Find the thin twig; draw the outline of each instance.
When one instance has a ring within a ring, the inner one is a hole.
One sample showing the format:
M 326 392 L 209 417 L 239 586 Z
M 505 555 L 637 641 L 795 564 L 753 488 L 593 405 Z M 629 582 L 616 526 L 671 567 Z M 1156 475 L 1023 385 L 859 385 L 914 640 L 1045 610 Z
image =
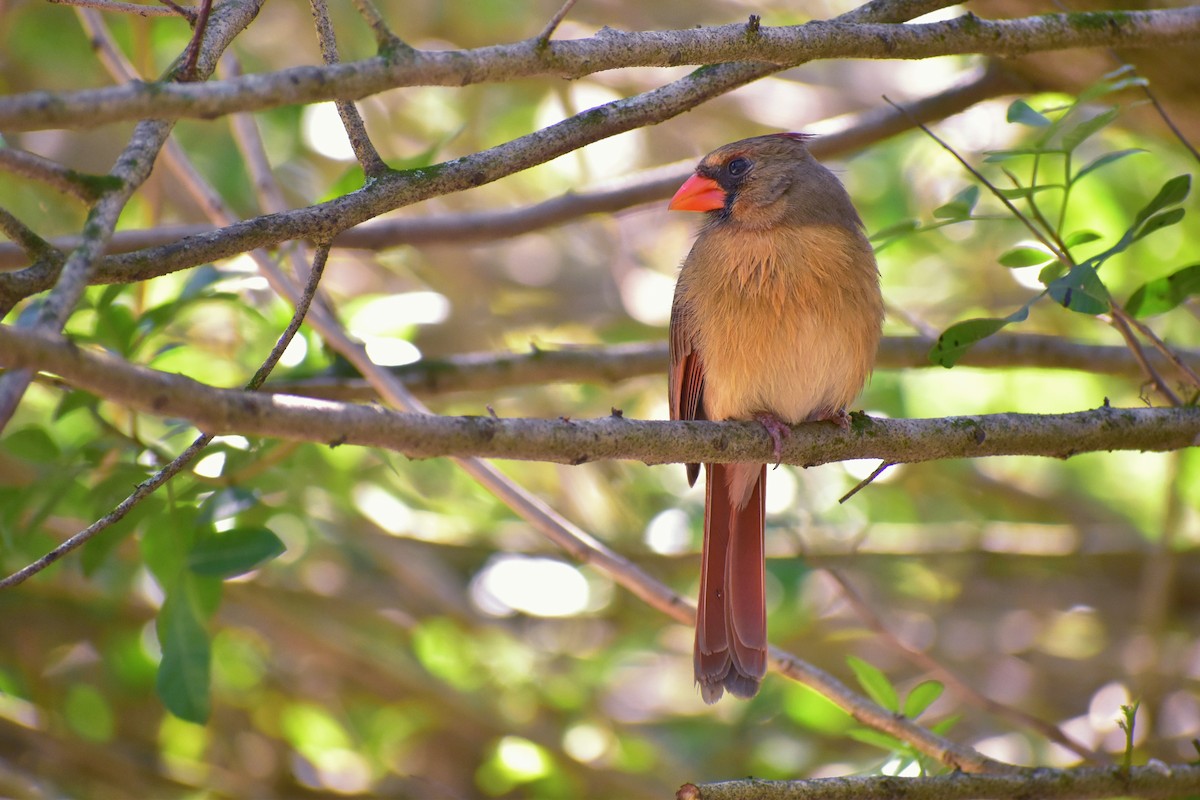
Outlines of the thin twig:
M 554 32 L 562 22 L 578 0 L 566 0 L 550 19 L 539 35 L 535 39 L 537 46 L 542 47 L 546 46 Z
M 858 482 L 855 486 L 841 497 L 838 501 L 839 504 L 843 504 L 876 479 L 887 469 L 896 465 L 892 462 L 884 461 L 866 477 Z
M 0 147 L 0 168 L 13 174 L 37 180 L 87 203 L 94 202 L 100 194 L 98 186 L 104 179 L 100 176 L 84 174 L 64 166 L 54 161 L 30 152 L 8 147 Z
M 1112 313 L 1136 329 L 1166 358 L 1185 376 L 1195 389 L 1200 389 L 1200 375 L 1181 359 L 1178 354 L 1163 341 L 1152 329 L 1130 314 L 1120 305 L 1112 303 Z
M 202 434 L 178 456 L 149 479 L 138 485 L 133 492 L 107 514 L 30 564 L 0 580 L 0 590 L 16 586 L 52 565 L 122 519 L 143 500 L 176 475 L 194 460 L 216 436 L 212 434 Z M 329 247 L 318 248 L 308 282 L 290 321 L 266 359 L 245 386 L 246 391 L 255 391 L 260 387 L 277 364 L 304 320 L 328 258 Z
M 372 178 L 386 173 L 390 169 L 380 156 L 367 133 L 363 119 L 353 101 L 338 99 L 335 104 L 356 157 L 368 178 Z M 310 0 L 318 39 L 324 62 L 328 65 L 335 65 L 340 62 L 335 33 L 328 12 L 325 0 Z
M 191 23 L 195 18 L 195 10 L 173 4 L 169 7 L 123 2 L 116 0 L 49 0 L 50 3 L 75 6 L 95 9 L 101 11 L 131 14 L 144 17 L 169 17 L 182 16 Z
M 176 79 L 181 82 L 192 82 L 199 77 L 196 70 L 201 44 L 205 35 L 212 7 L 213 0 L 200 0 L 197 14 L 193 23 L 193 35 L 183 55 L 181 68 L 176 74 Z
M 1069 257 L 1064 253 L 1024 214 L 993 184 L 966 160 L 953 148 L 940 138 L 927 126 L 913 118 L 912 123 L 954 157 L 977 181 L 988 189 L 1009 211 L 1017 219 L 1058 259 L 1064 263 L 1069 263 Z M 887 96 L 883 96 L 884 101 L 905 114 L 905 109 L 892 101 Z
M 390 51 L 394 52 L 399 49 L 412 50 L 405 42 L 390 29 L 382 15 L 371 0 L 352 0 L 356 9 L 372 30 L 375 36 L 377 47 L 380 51 Z
M 1132 354 L 1142 370 L 1144 375 L 1166 399 L 1172 406 L 1178 406 L 1182 404 L 1180 399 L 1153 366 L 1149 362 L 1141 345 L 1137 340 L 1130 327 L 1128 315 L 1123 315 L 1117 311 L 1118 306 L 1114 302 L 1111 306 L 1114 312 L 1110 317 L 1112 324 L 1122 336 Z

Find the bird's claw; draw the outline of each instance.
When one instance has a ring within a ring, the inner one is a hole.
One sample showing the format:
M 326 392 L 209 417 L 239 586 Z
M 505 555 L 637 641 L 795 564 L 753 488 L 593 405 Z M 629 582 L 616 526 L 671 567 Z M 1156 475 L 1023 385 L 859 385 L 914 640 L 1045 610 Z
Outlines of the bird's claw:
M 773 451 L 776 468 L 781 464 L 783 443 L 791 434 L 791 427 L 773 414 L 767 413 L 755 414 L 755 419 L 763 426 L 772 440 L 774 447 Z
M 824 419 L 835 424 L 844 431 L 848 431 L 851 426 L 851 419 L 849 414 L 844 409 L 840 409 Z

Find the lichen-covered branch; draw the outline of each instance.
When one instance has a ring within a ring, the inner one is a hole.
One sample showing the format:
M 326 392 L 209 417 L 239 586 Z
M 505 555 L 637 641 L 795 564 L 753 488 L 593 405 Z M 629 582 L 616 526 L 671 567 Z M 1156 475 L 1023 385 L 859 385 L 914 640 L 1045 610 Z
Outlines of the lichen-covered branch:
M 412 391 L 426 396 L 458 391 L 484 391 L 557 382 L 585 382 L 609 384 L 644 375 L 666 375 L 667 363 L 666 342 L 646 342 L 597 347 L 536 348 L 526 353 L 471 353 L 439 359 L 428 359 L 392 369 Z M 960 367 L 1006 368 L 1013 367 L 1060 369 L 1133 378 L 1140 376 L 1139 365 L 1127 348 L 1115 345 L 1093 345 L 1040 334 L 1000 334 L 977 343 L 957 362 Z M 270 386 L 277 392 L 344 401 L 369 401 L 377 397 L 365 380 L 353 378 L 312 378 L 298 381 L 281 381 Z M 933 368 L 927 356 L 932 341 L 918 337 L 883 337 L 877 356 L 876 369 Z M 1180 350 L 1184 362 L 1200 368 L 1200 350 Z M 1170 362 L 1155 353 L 1148 356 L 1156 368 L 1171 375 Z
M 568 193 L 533 205 L 518 208 L 384 219 L 368 222 L 343 231 L 331 242 L 334 249 L 380 250 L 403 245 L 480 243 L 508 238 L 562 224 L 591 214 L 609 214 L 631 207 L 668 198 L 692 170 L 691 162 L 673 169 L 656 168 L 610 188 Z M 809 148 L 818 159 L 836 158 L 911 128 L 912 118 L 925 123 L 962 111 L 978 102 L 1014 90 L 1014 81 L 1001 70 L 991 67 L 976 78 L 955 87 L 907 105 L 903 114 L 885 106 L 865 112 L 843 130 L 816 138 Z M 109 243 L 108 254 L 119 254 L 176 243 L 187 237 L 215 232 L 214 227 L 205 225 L 176 225 L 144 230 L 119 230 Z M 32 261 L 19 246 L 0 242 L 0 270 L 24 267 Z M 65 251 L 77 246 L 80 237 L 63 237 L 52 241 L 56 247 Z M 108 261 L 97 263 L 98 281 L 111 282 L 106 276 Z M 0 170 L 6 167 L 4 155 L 10 151 L 0 150 Z
M 663 422 L 626 419 L 618 415 L 593 420 L 500 419 L 491 417 L 446 417 L 392 412 L 381 408 L 278 395 L 265 396 L 207 386 L 189 378 L 138 367 L 106 353 L 85 351 L 55 335 L 0 327 L 0 365 L 49 371 L 88 392 L 153 415 L 186 419 L 205 432 L 264 436 L 337 445 L 354 444 L 394 450 L 415 458 L 447 456 L 538 460 L 575 464 L 608 459 L 628 459 L 650 463 L 772 460 L 772 443 L 760 425 L 750 422 Z M 1007 455 L 1025 455 L 1064 458 L 1078 453 L 1111 450 L 1169 451 L 1200 444 L 1200 408 L 1103 408 L 1057 415 L 1003 414 L 933 419 L 876 419 L 856 414 L 848 431 L 823 423 L 800 424 L 782 451 L 784 463 L 808 466 L 849 459 L 876 458 L 895 463 Z
M 421 85 L 457 86 L 540 76 L 575 78 L 601 71 L 627 67 L 699 65 L 747 60 L 782 68 L 817 59 L 846 58 L 917 59 L 956 54 L 1015 56 L 1038 51 L 1083 47 L 1163 47 L 1200 37 L 1200 6 L 1176 9 L 1053 14 L 1010 20 L 981 20 L 970 13 L 952 20 L 924 24 L 860 23 L 821 20 L 798 26 L 749 28 L 745 23 L 687 30 L 622 32 L 607 28 L 588 38 L 543 43 L 536 38 L 517 43 L 454 51 L 405 50 L 399 53 L 324 67 L 307 66 L 204 84 L 133 84 L 111 88 L 62 93 L 40 91 L 0 98 L 0 129 L 23 130 L 84 126 L 144 118 L 211 118 L 239 111 L 258 111 L 282 105 L 335 100 L 354 100 L 397 87 Z
M 957 772 L 944 775 L 910 778 L 874 775 L 794 781 L 770 781 L 750 779 L 699 785 L 685 784 L 677 794 L 678 800 L 897 800 L 1001 800 L 1017 797 L 1036 797 L 1042 800 L 1084 800 L 1113 797 L 1162 798 L 1191 796 L 1200 791 L 1200 765 L 1158 763 L 1124 770 L 1118 767 L 1066 769 L 1025 769 L 1006 774 L 969 774 Z

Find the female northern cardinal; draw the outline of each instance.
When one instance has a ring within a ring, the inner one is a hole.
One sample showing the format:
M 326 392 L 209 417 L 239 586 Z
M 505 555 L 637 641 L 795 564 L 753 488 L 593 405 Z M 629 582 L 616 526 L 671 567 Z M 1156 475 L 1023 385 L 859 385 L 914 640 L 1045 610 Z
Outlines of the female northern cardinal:
M 669 209 L 707 212 L 707 219 L 680 271 L 671 315 L 669 392 L 671 419 L 758 419 L 773 438 L 777 462 L 790 424 L 811 420 L 829 420 L 847 428 L 846 406 L 855 398 L 870 375 L 881 331 L 883 308 L 876 263 L 860 219 L 840 181 L 808 153 L 805 134 L 781 133 L 742 140 L 724 146 L 707 155 L 670 201 Z M 694 656 L 695 678 L 707 703 L 718 701 L 725 690 L 745 699 L 754 695 L 766 670 L 767 650 L 763 544 L 766 465 L 754 463 L 706 464 L 705 530 Z M 695 482 L 700 465 L 688 464 L 689 483 Z

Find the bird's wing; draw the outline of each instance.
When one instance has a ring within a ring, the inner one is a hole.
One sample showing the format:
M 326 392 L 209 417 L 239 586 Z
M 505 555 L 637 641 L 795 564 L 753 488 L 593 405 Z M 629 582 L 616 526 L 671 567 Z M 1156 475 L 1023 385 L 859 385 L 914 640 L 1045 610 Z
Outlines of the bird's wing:
M 677 293 L 672 308 L 670 327 L 669 407 L 671 420 L 706 419 L 703 404 L 704 369 L 700 354 L 694 347 L 690 314 Z M 699 464 L 687 464 L 688 484 L 694 484 L 699 472 Z

